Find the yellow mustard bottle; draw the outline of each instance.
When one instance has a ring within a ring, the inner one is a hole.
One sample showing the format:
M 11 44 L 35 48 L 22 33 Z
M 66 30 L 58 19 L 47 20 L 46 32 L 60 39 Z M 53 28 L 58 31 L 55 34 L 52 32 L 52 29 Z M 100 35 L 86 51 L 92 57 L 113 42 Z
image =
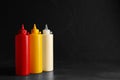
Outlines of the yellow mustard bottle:
M 32 74 L 37 73 L 41 73 L 42 71 L 42 35 L 40 31 L 39 33 L 39 29 L 36 28 L 36 24 L 34 24 L 34 26 L 32 30 L 31 29 L 30 40 L 30 73 L 34 73 Z

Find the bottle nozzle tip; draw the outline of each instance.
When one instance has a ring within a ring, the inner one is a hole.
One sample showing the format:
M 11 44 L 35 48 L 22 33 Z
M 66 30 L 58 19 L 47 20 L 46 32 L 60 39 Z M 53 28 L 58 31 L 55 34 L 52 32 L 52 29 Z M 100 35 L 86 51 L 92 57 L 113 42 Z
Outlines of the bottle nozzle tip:
M 46 29 L 48 29 L 48 25 L 46 23 L 45 28 Z
M 24 24 L 22 24 L 22 29 L 24 29 Z
M 34 24 L 34 29 L 36 29 L 36 24 Z

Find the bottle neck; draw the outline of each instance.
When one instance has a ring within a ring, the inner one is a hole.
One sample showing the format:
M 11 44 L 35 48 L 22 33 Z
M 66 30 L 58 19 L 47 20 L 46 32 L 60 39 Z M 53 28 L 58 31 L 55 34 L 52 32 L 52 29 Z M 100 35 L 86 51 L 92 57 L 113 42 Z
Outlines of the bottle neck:
M 34 24 L 33 29 L 31 31 L 32 34 L 38 34 L 39 33 L 39 29 L 37 29 L 36 24 Z
M 19 34 L 23 34 L 26 35 L 27 34 L 27 30 L 24 29 L 24 24 L 22 24 L 22 26 L 20 30 L 19 29 Z
M 50 30 L 43 30 L 43 34 L 50 34 Z

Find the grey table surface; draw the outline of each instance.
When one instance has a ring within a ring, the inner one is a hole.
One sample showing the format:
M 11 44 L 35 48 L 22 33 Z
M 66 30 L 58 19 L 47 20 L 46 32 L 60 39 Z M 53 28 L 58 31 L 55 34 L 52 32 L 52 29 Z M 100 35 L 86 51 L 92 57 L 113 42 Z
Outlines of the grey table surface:
M 16 76 L 15 73 L 15 68 L 12 66 L 8 65 L 8 64 L 6 61 L 5 63 L 1 63 L 0 66 L 0 80 L 120 80 L 120 65 L 115 64 L 111 63 L 86 63 L 70 64 L 66 64 L 58 65 L 60 64 L 55 65 L 54 70 L 55 71 L 45 72 L 44 72 L 40 74 L 31 74 L 28 76 Z

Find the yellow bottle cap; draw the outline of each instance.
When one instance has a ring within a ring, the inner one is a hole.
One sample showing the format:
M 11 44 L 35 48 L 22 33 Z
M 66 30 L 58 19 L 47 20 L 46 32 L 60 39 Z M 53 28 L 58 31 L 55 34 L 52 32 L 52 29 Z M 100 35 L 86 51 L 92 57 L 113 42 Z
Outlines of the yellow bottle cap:
M 36 24 L 34 24 L 33 29 L 32 28 L 31 33 L 35 33 L 35 34 L 39 33 L 39 29 L 36 28 Z

